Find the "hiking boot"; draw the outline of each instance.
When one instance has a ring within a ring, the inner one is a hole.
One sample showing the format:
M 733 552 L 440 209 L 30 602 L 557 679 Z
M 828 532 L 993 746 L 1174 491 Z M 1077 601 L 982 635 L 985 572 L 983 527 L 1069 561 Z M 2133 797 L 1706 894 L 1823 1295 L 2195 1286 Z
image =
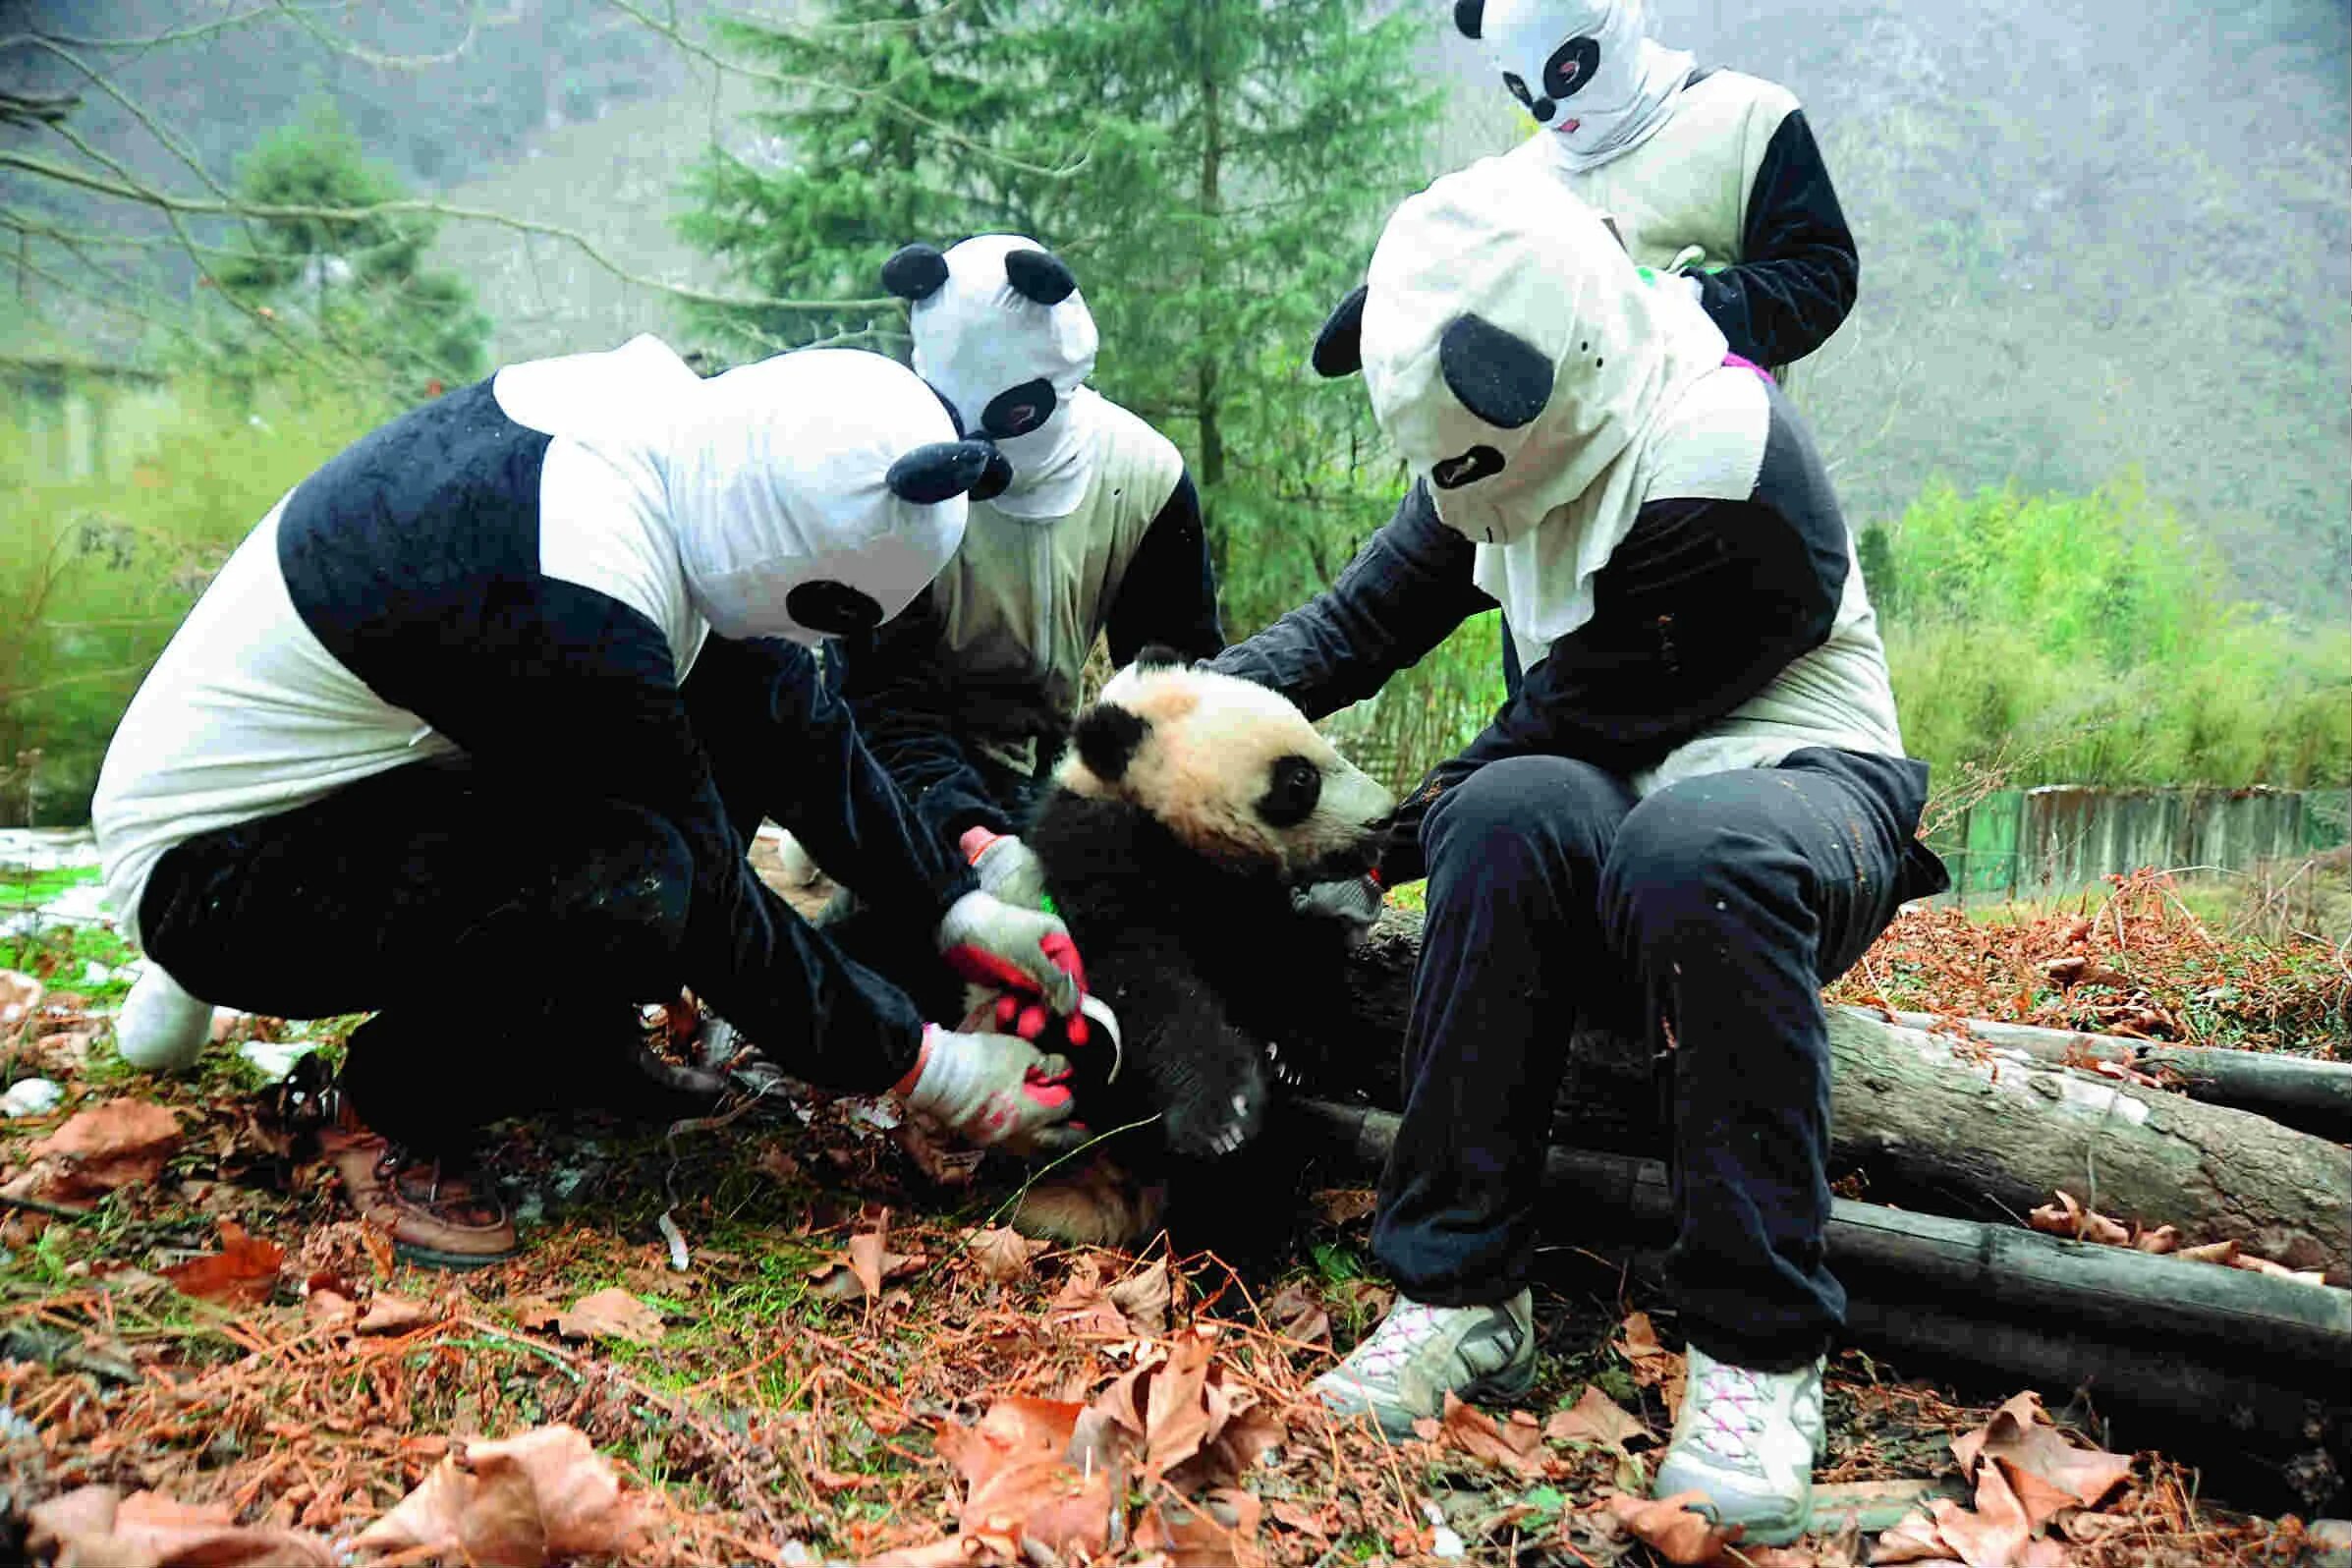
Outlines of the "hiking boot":
M 1763 1372 L 1717 1361 L 1694 1345 L 1688 1349 L 1688 1381 L 1673 1431 L 1652 1486 L 1654 1499 L 1696 1489 L 1706 1495 L 1707 1503 L 1689 1505 L 1719 1525 L 1744 1527 L 1743 1543 L 1782 1546 L 1806 1532 L 1811 1522 L 1812 1471 L 1824 1437 L 1822 1365 L 1820 1360 L 1789 1372 Z
M 335 1125 L 319 1135 L 320 1151 L 342 1179 L 348 1201 L 363 1219 L 389 1232 L 397 1258 L 421 1266 L 460 1269 L 505 1261 L 519 1251 L 514 1221 L 488 1179 L 472 1161 L 413 1153 L 364 1128 L 342 1106 Z
M 1524 1290 L 1501 1304 L 1462 1308 L 1438 1307 L 1413 1302 L 1400 1295 L 1382 1323 L 1336 1367 L 1314 1381 L 1315 1392 L 1336 1415 L 1371 1415 L 1387 1436 L 1399 1439 L 1410 1436 L 1416 1421 L 1441 1417 L 1447 1392 L 1466 1402 L 1518 1397 L 1535 1382 L 1536 1356 L 1531 1294 Z

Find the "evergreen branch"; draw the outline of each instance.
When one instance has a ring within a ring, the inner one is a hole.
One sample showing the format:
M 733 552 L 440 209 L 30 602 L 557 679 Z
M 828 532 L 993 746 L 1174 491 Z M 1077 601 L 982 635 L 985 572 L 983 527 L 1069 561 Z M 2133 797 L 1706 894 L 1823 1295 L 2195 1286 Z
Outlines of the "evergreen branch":
M 952 126 L 921 112 L 886 91 L 831 80 L 774 71 L 727 58 L 700 41 L 688 37 L 677 26 L 656 19 L 628 0 L 606 1 L 686 52 L 723 72 L 769 84 L 842 94 L 858 100 L 871 102 L 950 143 L 1019 173 L 1055 181 L 1067 180 L 1087 165 L 1092 153 L 1082 155 L 1075 161 L 1056 168 L 1030 163 L 965 135 Z
M 772 309 L 815 312 L 893 308 L 899 302 L 890 297 L 823 301 L 724 295 L 649 277 L 619 264 L 581 232 L 559 224 L 423 198 L 401 198 L 349 207 L 195 199 L 152 189 L 93 150 L 91 154 L 123 177 L 115 182 L 36 155 L 0 148 L 0 169 L 11 168 L 97 194 L 153 207 L 168 216 L 226 216 L 262 220 L 308 220 L 335 223 L 358 223 L 373 217 L 405 213 L 428 214 L 463 221 L 482 222 L 570 244 L 618 280 L 689 302 L 732 309 Z

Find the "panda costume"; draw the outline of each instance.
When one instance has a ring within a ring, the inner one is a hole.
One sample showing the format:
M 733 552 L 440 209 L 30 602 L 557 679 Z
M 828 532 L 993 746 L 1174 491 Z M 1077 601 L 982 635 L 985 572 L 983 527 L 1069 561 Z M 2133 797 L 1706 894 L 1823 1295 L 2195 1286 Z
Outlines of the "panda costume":
M 1504 85 L 1540 128 L 1508 156 L 1540 170 L 1607 217 L 1637 264 L 1677 272 L 1737 354 L 1760 365 L 1783 367 L 1820 348 L 1848 316 L 1859 287 L 1857 249 L 1804 112 L 1785 87 L 1736 72 L 1696 68 L 1691 56 L 1646 37 L 1642 0 L 1457 0 L 1454 21 L 1465 36 L 1482 41 Z
M 910 303 L 914 368 L 958 411 L 968 434 L 992 442 L 1011 469 L 1003 487 L 974 498 L 962 543 L 945 571 L 907 615 L 845 648 L 845 691 L 874 751 L 938 840 L 976 859 L 983 886 L 1025 903 L 1041 897 L 1035 858 L 1017 838 L 1079 706 L 1082 671 L 1099 635 L 1121 665 L 1149 644 L 1204 659 L 1224 645 L 1198 494 L 1175 445 L 1146 422 L 1086 385 L 1097 355 L 1097 327 L 1069 268 L 1029 238 L 994 233 L 968 239 L 944 252 L 910 244 L 885 263 L 884 285 Z
M 906 995 L 844 958 L 750 873 L 744 844 L 762 812 L 794 824 L 879 902 L 924 920 L 953 962 L 1017 969 L 1064 1011 L 1076 1005 L 1075 957 L 1057 921 L 996 902 L 924 832 L 814 674 L 813 644 L 883 623 L 921 592 L 953 552 L 990 452 L 960 437 L 936 397 L 906 369 L 870 353 L 808 350 L 700 380 L 664 344 L 643 337 L 614 352 L 513 365 L 368 434 L 284 496 L 226 563 L 140 686 L 109 749 L 92 806 L 107 890 L 123 925 L 156 966 L 126 1050 L 154 1066 L 194 1053 L 212 1003 L 296 1019 L 372 1011 L 352 1036 L 338 1088 L 345 1123 L 332 1152 L 354 1198 L 418 1260 L 470 1264 L 513 1251 L 512 1222 L 463 1165 L 481 1124 L 566 1102 L 641 1108 L 654 1089 L 636 1068 L 637 1005 L 693 986 L 799 1075 L 848 1090 L 901 1089 L 978 1138 L 1029 1135 L 1067 1110 L 1057 1063 L 1015 1041 L 930 1031 Z
M 1398 510 L 1324 593 L 1220 656 L 1212 667 L 1276 688 L 1316 718 L 1372 694 L 1474 614 L 1502 607 L 1522 674 L 1489 727 L 1406 798 L 1378 871 L 1387 885 L 1427 876 L 1427 927 L 1407 1037 L 1408 1104 L 1381 1190 L 1373 1246 L 1401 1291 L 1387 1321 L 1317 1385 L 1326 1401 L 1402 1433 L 1444 1400 L 1519 1393 L 1535 1371 L 1529 1293 L 1545 1136 L 1570 1036 L 1587 1019 L 1644 1031 L 1672 1075 L 1677 1239 L 1667 1260 L 1693 1372 L 1659 1494 L 1697 1486 L 1754 1541 L 1786 1540 L 1803 1528 L 1820 1427 L 1820 1359 L 1842 1320 L 1843 1295 L 1825 1260 L 1828 1055 L 1820 987 L 1853 964 L 1904 901 L 1944 886 L 1941 867 L 1916 840 L 1927 768 L 1905 757 L 1882 651 L 1851 539 L 1809 433 L 1782 395 L 1677 288 L 1641 276 L 1595 212 L 1526 159 L 1502 156 L 1440 179 L 1391 216 L 1361 288 L 1327 321 L 1314 356 L 1324 374 L 1362 370 L 1376 418 L 1415 476 Z

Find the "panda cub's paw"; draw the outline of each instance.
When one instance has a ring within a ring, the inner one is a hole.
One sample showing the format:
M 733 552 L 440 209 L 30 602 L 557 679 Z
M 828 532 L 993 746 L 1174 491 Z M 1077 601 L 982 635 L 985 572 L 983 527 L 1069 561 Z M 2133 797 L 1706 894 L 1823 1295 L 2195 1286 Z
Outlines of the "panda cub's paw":
M 1109 1155 L 1098 1155 L 1074 1175 L 1041 1181 L 1024 1195 L 1011 1219 L 1011 1226 L 1021 1234 L 1073 1246 L 1133 1248 L 1148 1241 L 1161 1229 L 1166 1207 L 1165 1183 L 1143 1181 Z

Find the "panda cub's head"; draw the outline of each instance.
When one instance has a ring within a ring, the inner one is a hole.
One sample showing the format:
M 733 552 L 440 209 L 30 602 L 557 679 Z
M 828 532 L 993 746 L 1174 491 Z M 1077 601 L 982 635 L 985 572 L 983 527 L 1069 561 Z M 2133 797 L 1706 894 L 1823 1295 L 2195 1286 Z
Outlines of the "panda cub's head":
M 1113 677 L 1078 722 L 1056 780 L 1076 796 L 1123 801 L 1148 813 L 1185 847 L 1221 868 L 1273 872 L 1292 884 L 1358 873 L 1369 868 L 1377 829 L 1395 806 L 1391 793 L 1345 759 L 1285 697 L 1244 680 L 1187 665 L 1168 649 L 1154 647 Z

